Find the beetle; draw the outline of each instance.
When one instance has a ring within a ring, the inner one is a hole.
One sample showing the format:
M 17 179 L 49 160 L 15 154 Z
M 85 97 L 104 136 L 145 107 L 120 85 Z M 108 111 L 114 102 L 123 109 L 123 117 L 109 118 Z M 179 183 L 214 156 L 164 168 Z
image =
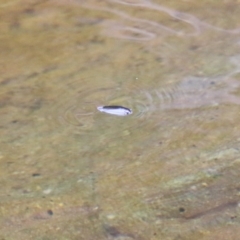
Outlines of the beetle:
M 121 106 L 115 105 L 111 105 L 113 106 L 100 106 L 96 108 L 101 112 L 102 112 L 114 115 L 123 116 L 129 115 L 132 114 L 132 110 L 128 108 Z

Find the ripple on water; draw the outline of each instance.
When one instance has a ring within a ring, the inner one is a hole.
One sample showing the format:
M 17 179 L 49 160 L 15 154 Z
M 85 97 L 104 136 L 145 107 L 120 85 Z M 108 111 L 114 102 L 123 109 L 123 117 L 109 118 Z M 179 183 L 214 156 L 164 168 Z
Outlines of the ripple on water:
M 95 78 L 81 79 L 77 81 L 63 82 L 57 86 L 58 95 L 55 102 L 57 103 L 52 110 L 57 111 L 55 115 L 57 122 L 62 124 L 65 134 L 74 134 L 82 137 L 82 145 L 87 146 L 86 149 L 98 149 L 104 151 L 108 151 L 106 146 L 116 146 L 124 141 L 123 151 L 115 153 L 123 156 L 131 153 L 131 149 L 135 149 L 142 156 L 151 156 L 155 157 L 159 152 L 159 142 L 167 143 L 165 147 L 165 155 L 172 156 L 187 154 L 189 153 L 183 153 L 182 148 L 170 152 L 169 147 L 175 148 L 176 144 L 183 147 L 195 145 L 199 147 L 191 150 L 198 151 L 214 144 L 206 133 L 211 127 L 213 135 L 219 136 L 223 131 L 214 130 L 213 123 L 218 117 L 218 107 L 228 104 L 240 105 L 240 97 L 235 93 L 239 86 L 239 81 L 235 78 L 239 71 L 238 58 L 233 57 L 232 61 L 236 67 L 231 72 L 221 76 L 203 77 L 187 76 L 174 82 L 167 81 L 163 82 L 160 78 L 155 80 L 149 84 L 140 82 L 142 80 L 130 80 L 126 82 L 115 83 L 109 80 L 100 79 L 97 84 Z M 125 117 L 104 114 L 98 111 L 97 107 L 103 105 L 119 105 L 132 109 L 133 114 Z M 148 150 L 143 151 L 139 148 L 148 146 Z M 227 122 L 227 118 L 223 121 Z
M 238 69 L 231 74 L 214 77 L 199 77 L 189 76 L 178 82 L 169 84 L 161 87 L 140 89 L 136 87 L 125 87 L 117 85 L 102 87 L 88 86 L 87 84 L 83 87 L 81 82 L 72 83 L 70 89 L 62 89 L 58 102 L 58 117 L 60 122 L 65 125 L 72 127 L 74 132 L 87 132 L 88 134 L 99 129 L 108 129 L 109 134 L 118 131 L 114 123 L 121 122 L 122 130 L 126 130 L 131 131 L 132 129 L 139 128 L 147 124 L 150 120 L 152 124 L 158 124 L 158 121 L 153 120 L 163 116 L 163 112 L 177 110 L 187 110 L 201 108 L 217 107 L 221 104 L 240 104 L 240 97 L 234 93 L 239 87 L 239 81 L 234 78 L 234 74 L 238 74 Z M 97 111 L 97 107 L 102 105 L 118 105 L 127 107 L 133 110 L 133 114 L 124 118 L 116 116 L 103 115 Z
M 70 128 L 70 131 L 75 134 L 80 134 L 87 137 L 91 143 L 95 143 L 97 147 L 105 145 L 106 139 L 109 143 L 111 140 L 127 136 L 131 133 L 132 130 L 140 127 L 141 123 L 136 124 L 136 120 L 142 114 L 141 110 L 146 108 L 140 103 L 132 101 L 132 95 L 131 90 L 122 87 L 116 84 L 110 84 L 106 86 L 97 87 L 96 84 L 84 84 L 80 81 L 69 84 L 69 89 L 63 88 L 59 90 L 60 94 L 59 101 L 56 107 L 58 118 L 58 122 L 67 128 Z M 133 110 L 133 114 L 124 117 L 104 114 L 98 111 L 97 107 L 104 105 L 118 105 L 127 107 Z

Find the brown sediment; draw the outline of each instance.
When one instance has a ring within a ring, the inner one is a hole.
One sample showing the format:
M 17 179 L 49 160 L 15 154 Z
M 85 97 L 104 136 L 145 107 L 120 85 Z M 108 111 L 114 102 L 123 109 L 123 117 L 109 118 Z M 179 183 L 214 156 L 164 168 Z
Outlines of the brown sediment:
M 170 239 L 205 239 L 200 235 L 206 231 L 213 240 L 217 231 L 225 239 L 238 228 L 239 178 L 239 148 L 240 116 L 239 77 L 240 59 L 237 54 L 239 38 L 230 28 L 237 27 L 239 15 L 225 10 L 224 4 L 212 2 L 210 8 L 203 12 L 206 3 L 197 2 L 191 7 L 187 2 L 183 3 L 164 1 L 159 4 L 143 1 L 132 1 L 81 1 L 75 0 L 39 1 L 35 4 L 27 3 L 20 0 L 1 4 L 2 21 L 1 52 L 0 108 L 1 112 L 0 190 L 1 204 L 1 236 L 8 240 L 43 239 L 125 239 L 147 240 Z M 99 118 L 95 104 L 129 104 L 140 116 L 133 115 L 126 120 L 113 120 L 107 117 Z M 222 11 L 212 14 L 215 7 Z M 231 18 L 221 18 L 226 14 Z
M 204 211 L 198 211 L 194 212 L 194 211 L 187 213 L 189 212 L 187 212 L 181 216 L 184 218 L 187 219 L 195 219 L 203 217 L 208 215 L 215 214 L 224 214 L 226 211 L 231 210 L 231 211 L 236 209 L 238 206 L 238 201 L 231 201 L 229 202 L 223 203 L 220 205 L 212 208 L 206 209 L 201 209 Z

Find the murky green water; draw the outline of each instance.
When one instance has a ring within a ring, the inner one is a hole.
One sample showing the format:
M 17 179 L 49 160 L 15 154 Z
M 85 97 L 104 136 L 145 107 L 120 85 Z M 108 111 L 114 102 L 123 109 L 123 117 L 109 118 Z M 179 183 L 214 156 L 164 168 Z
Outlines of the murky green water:
M 239 18 L 240 12 L 239 1 L 163 1 L 125 0 L 93 1 L 2 1 L 0 5 L 1 27 L 0 44 L 1 53 L 0 60 L 0 111 L 1 115 L 0 126 L 0 179 L 1 183 L 0 234 L 1 239 L 119 239 L 123 240 L 176 239 L 238 239 L 240 232 L 240 186 L 239 181 L 240 159 L 240 90 L 240 33 Z M 97 112 L 97 105 L 121 105 L 133 109 L 133 114 L 125 118 Z

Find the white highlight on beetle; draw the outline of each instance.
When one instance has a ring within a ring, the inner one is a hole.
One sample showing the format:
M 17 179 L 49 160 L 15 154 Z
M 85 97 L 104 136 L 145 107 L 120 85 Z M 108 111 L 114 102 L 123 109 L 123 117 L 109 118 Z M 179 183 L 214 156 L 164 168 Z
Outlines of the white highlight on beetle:
M 132 110 L 124 107 L 118 106 L 100 106 L 96 108 L 101 112 L 103 112 L 109 114 L 120 116 L 124 116 L 132 114 Z

